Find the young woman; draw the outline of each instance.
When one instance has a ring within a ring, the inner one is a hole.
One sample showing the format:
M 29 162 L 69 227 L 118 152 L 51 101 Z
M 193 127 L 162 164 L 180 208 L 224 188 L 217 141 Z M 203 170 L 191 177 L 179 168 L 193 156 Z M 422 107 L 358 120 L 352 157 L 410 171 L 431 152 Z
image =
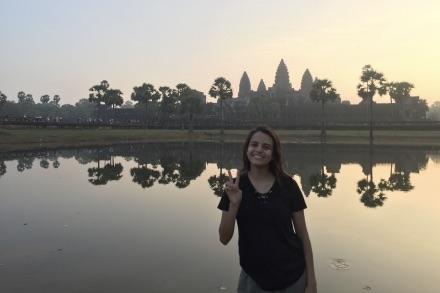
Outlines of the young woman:
M 289 293 L 316 293 L 317 289 L 314 268 L 312 250 L 307 230 L 303 211 L 306 207 L 303 196 L 296 182 L 284 172 L 282 165 L 281 148 L 279 139 L 273 130 L 267 127 L 258 127 L 249 133 L 243 148 L 243 165 L 242 174 L 238 171 L 234 181 L 229 170 L 229 179 L 225 186 L 225 190 L 218 206 L 223 212 L 219 229 L 220 241 L 226 246 L 233 236 L 236 220 L 238 225 L 239 241 L 238 239 L 241 270 L 238 287 L 238 293 L 278 292 Z

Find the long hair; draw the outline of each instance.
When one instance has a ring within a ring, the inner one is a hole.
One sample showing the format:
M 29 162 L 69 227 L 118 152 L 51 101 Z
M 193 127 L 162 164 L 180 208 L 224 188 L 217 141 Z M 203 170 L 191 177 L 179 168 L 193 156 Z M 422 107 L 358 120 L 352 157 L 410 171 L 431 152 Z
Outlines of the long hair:
M 263 133 L 267 135 L 271 138 L 273 142 L 272 157 L 271 161 L 269 163 L 269 170 L 275 177 L 280 184 L 283 178 L 290 177 L 283 169 L 283 164 L 280 140 L 278 136 L 275 131 L 270 128 L 266 126 L 259 126 L 254 129 L 250 131 L 245 141 L 243 148 L 243 167 L 242 171 L 246 173 L 250 171 L 250 162 L 247 156 L 247 152 L 250 141 L 252 137 L 255 133 L 259 132 Z

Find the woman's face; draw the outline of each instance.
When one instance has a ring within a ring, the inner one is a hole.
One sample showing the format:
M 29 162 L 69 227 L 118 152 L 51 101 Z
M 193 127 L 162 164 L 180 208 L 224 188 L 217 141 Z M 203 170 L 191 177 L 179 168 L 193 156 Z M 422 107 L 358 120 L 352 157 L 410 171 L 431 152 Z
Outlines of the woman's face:
M 258 167 L 269 165 L 270 161 L 272 160 L 273 144 L 272 138 L 268 135 L 261 132 L 257 132 L 252 135 L 247 150 L 247 156 L 249 160 L 251 165 Z

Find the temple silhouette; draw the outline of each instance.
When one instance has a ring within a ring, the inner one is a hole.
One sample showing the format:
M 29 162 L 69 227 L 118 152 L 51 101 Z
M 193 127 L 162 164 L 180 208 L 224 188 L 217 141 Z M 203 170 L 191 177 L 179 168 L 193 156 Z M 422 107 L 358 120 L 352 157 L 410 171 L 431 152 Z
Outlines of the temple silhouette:
M 301 85 L 299 89 L 295 89 L 291 84 L 288 68 L 282 58 L 275 73 L 275 81 L 271 87 L 267 87 L 265 81 L 261 79 L 256 89 L 253 89 L 248 75 L 245 70 L 241 78 L 238 91 L 235 97 L 223 101 L 225 124 L 226 128 L 240 128 L 253 127 L 258 124 L 267 124 L 273 127 L 310 127 L 319 126 L 321 119 L 321 105 L 312 101 L 309 96 L 314 79 L 309 69 L 305 70 L 301 80 Z M 419 122 L 426 121 L 426 113 L 428 109 L 425 102 L 417 96 L 411 96 L 400 99 L 394 103 L 378 103 L 373 100 L 373 119 L 376 125 L 402 124 L 409 122 Z M 327 126 L 367 126 L 369 120 L 368 111 L 368 103 L 359 97 L 359 104 L 352 104 L 347 100 L 337 99 L 333 102 L 325 103 L 325 118 Z M 195 128 L 220 128 L 220 101 L 207 102 L 205 93 L 199 92 L 202 102 L 202 112 L 195 115 L 194 124 Z M 111 119 L 118 122 L 130 124 L 133 120 L 142 123 L 145 119 L 146 115 L 144 107 L 100 109 L 101 113 L 96 113 L 97 117 L 102 117 L 106 120 Z M 166 124 L 161 123 L 158 106 L 151 102 L 148 113 L 150 127 L 181 128 L 188 128 L 188 118 L 186 113 L 175 113 L 168 119 Z
M 284 123 L 289 125 L 302 124 L 314 124 L 319 121 L 321 113 L 320 105 L 312 101 L 309 96 L 314 79 L 309 69 L 304 70 L 301 80 L 301 87 L 298 89 L 293 88 L 290 78 L 288 68 L 282 58 L 276 70 L 274 84 L 267 88 L 263 79 L 260 80 L 256 90 L 252 90 L 251 82 L 246 71 L 242 75 L 239 85 L 238 96 L 229 101 L 229 105 L 231 109 L 242 117 L 247 117 L 251 116 L 249 112 L 252 108 L 253 101 L 264 98 L 266 98 L 266 103 L 272 104 L 270 116 L 274 119 L 280 118 L 280 116 L 286 115 Z M 374 109 L 373 114 L 375 122 L 396 122 L 421 121 L 425 119 L 427 109 L 422 100 L 417 96 L 411 96 L 394 103 L 378 103 L 374 100 Z M 348 101 L 344 101 L 340 99 L 326 104 L 326 120 L 330 123 L 362 123 L 367 121 L 367 103 L 359 97 L 360 102 L 357 104 L 352 104 Z

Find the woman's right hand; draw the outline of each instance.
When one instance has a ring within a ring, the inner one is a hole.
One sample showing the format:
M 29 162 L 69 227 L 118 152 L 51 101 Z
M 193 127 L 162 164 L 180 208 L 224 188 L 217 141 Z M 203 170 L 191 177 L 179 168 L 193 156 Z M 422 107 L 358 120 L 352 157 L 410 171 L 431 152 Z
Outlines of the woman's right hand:
M 238 205 L 241 203 L 242 197 L 242 192 L 239 187 L 239 185 L 240 173 L 238 169 L 235 181 L 233 180 L 232 175 L 230 170 L 228 170 L 228 180 L 225 185 L 225 190 L 229 199 L 231 205 Z

